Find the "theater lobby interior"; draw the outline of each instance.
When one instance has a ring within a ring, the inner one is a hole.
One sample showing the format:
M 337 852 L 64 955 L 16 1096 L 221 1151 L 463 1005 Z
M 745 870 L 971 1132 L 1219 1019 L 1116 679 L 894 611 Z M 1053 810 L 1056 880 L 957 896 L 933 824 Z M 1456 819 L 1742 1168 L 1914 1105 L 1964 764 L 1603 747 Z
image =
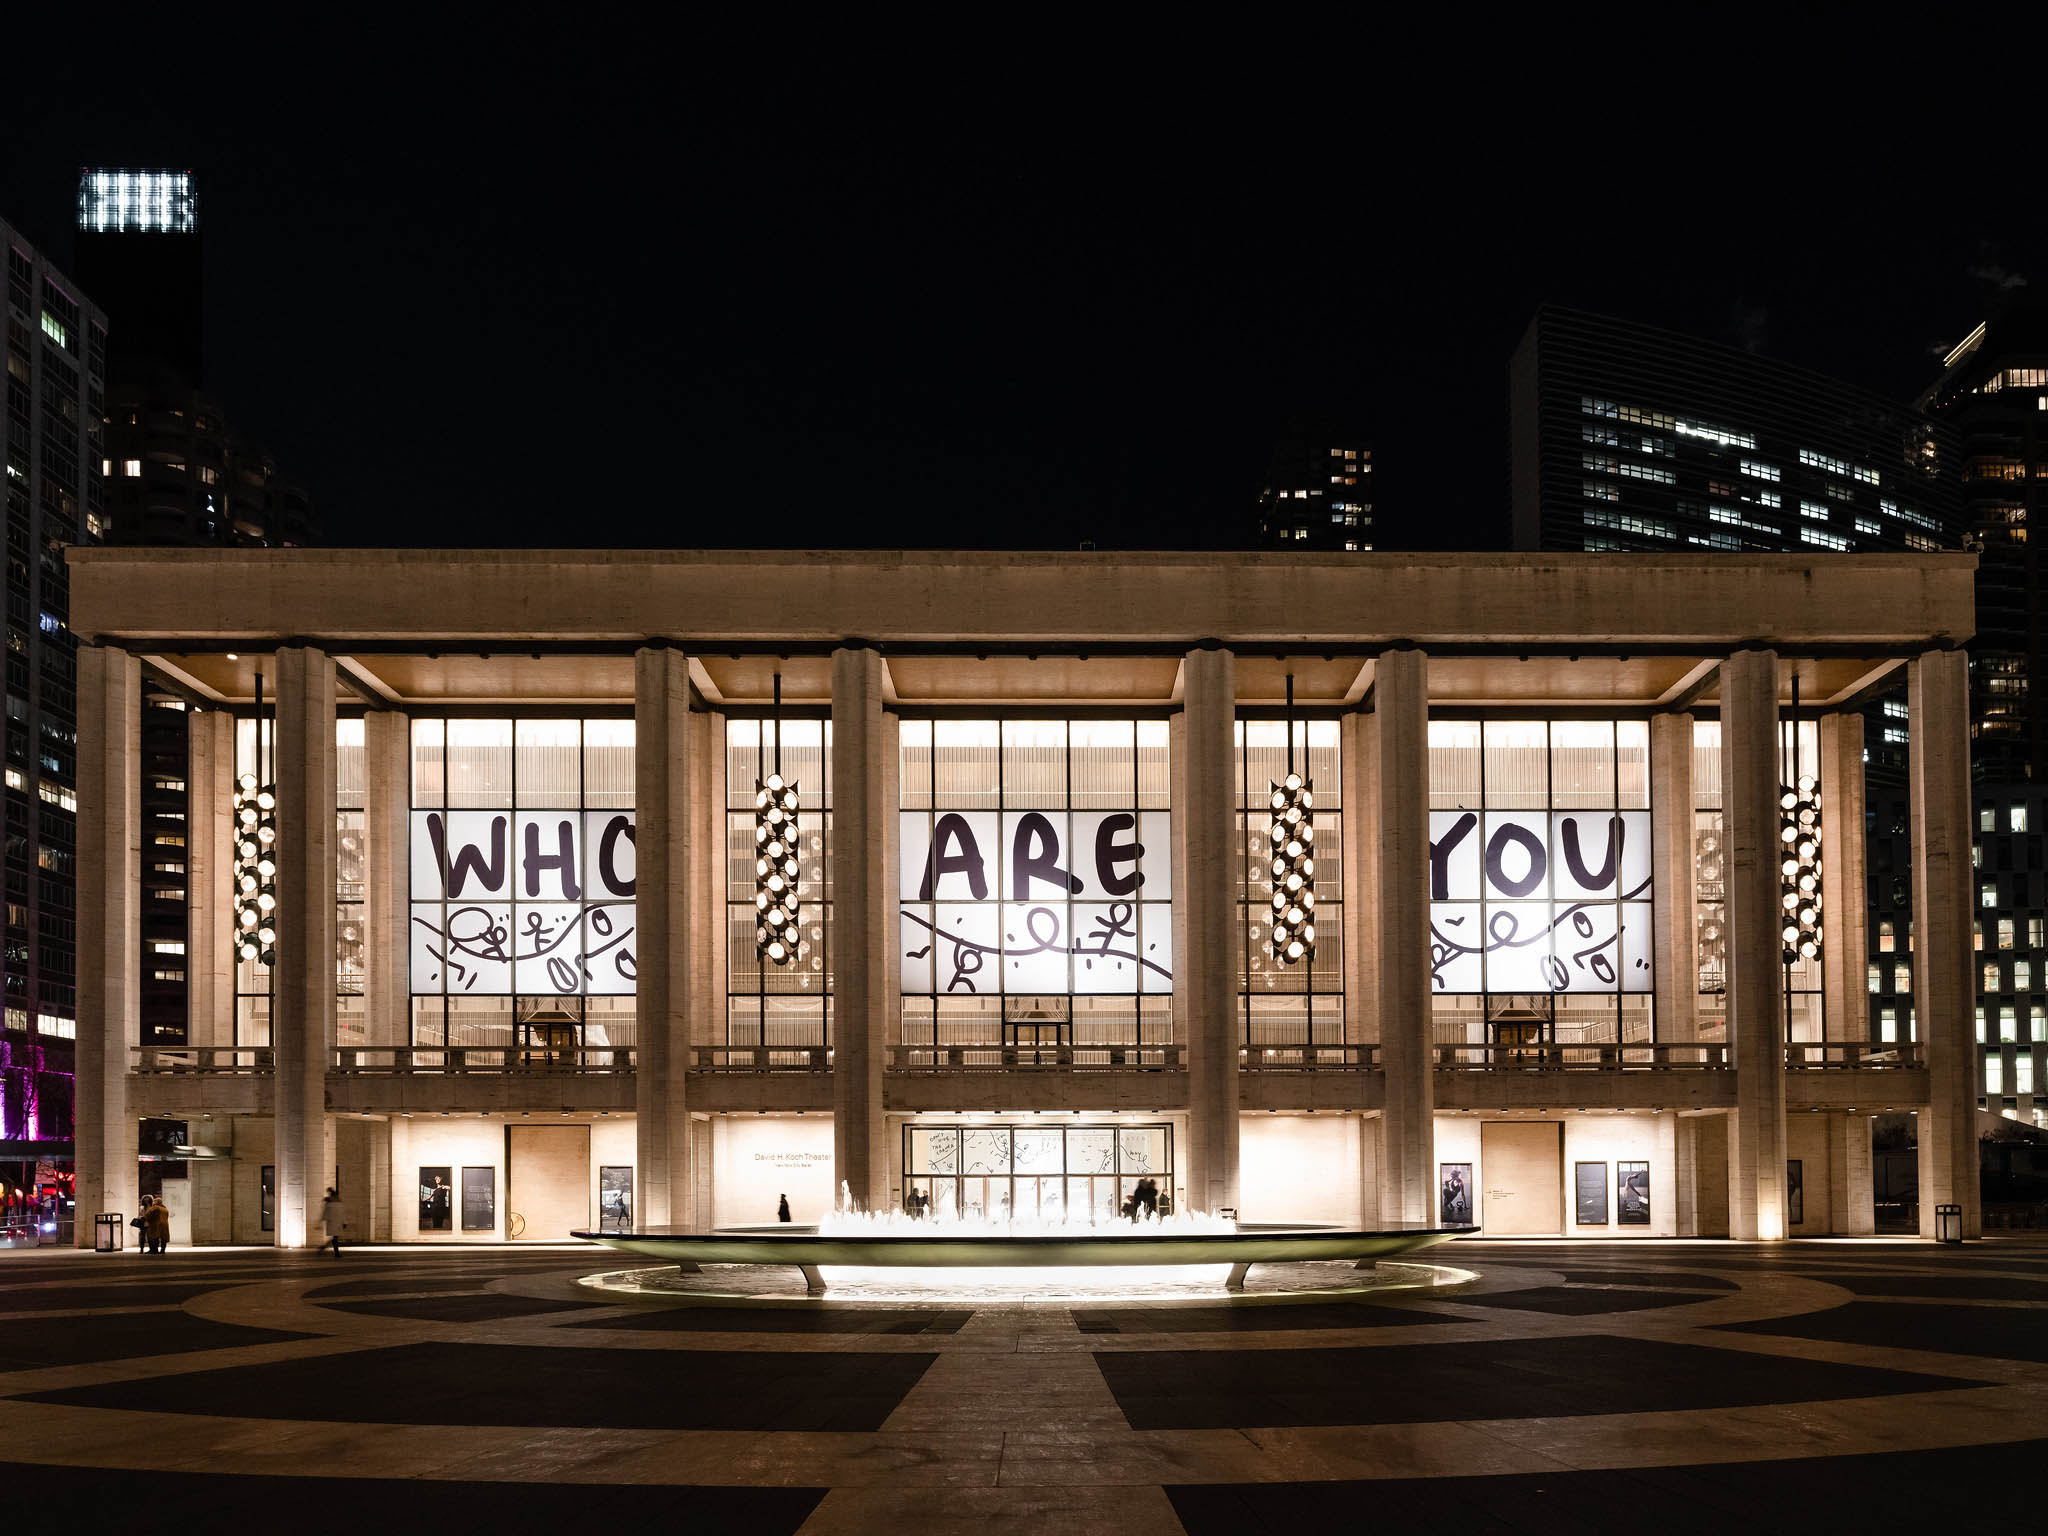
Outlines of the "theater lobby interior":
M 2039 1454 L 2048 1441 L 2048 1241 L 2016 1233 L 1960 1249 L 1907 1241 L 1545 1243 L 1462 1240 L 1432 1252 L 1475 1279 L 1425 1292 L 1186 1303 L 865 1303 L 776 1294 L 716 1305 L 591 1293 L 591 1248 L 365 1247 L 334 1258 L 274 1249 L 0 1253 L 0 1460 L 8 1486 L 52 1528 L 144 1504 L 179 1531 L 293 1530 L 742 1529 L 756 1534 L 871 1530 L 1239 1533 L 1363 1521 L 1400 1531 L 1787 1529 L 1955 1519 L 2029 1526 L 2040 1514 Z

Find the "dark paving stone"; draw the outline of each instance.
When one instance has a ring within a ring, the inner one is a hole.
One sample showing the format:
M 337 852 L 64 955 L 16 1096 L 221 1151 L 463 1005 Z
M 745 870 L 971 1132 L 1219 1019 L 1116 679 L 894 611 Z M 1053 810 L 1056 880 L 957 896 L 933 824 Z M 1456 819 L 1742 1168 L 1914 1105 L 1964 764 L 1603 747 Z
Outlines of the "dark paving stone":
M 1591 1334 L 1572 1337 L 1346 1349 L 1097 1353 L 1093 1357 L 1132 1427 L 1143 1430 L 1448 1421 L 1478 1418 L 1602 1414 L 1727 1407 L 1929 1391 L 1977 1384 L 1934 1375 L 1740 1353 L 1704 1346 Z
M 1443 1298 L 1462 1304 L 1534 1311 L 1563 1316 L 1588 1316 L 1691 1304 L 1706 1298 L 1655 1291 L 1590 1288 L 1536 1287 L 1523 1290 L 1475 1294 L 1462 1294 Z
M 876 1431 L 936 1357 L 932 1354 L 652 1351 L 428 1343 L 310 1359 L 76 1388 L 39 1395 L 35 1400 L 117 1409 L 328 1421 L 552 1427 L 769 1430 Z
M 1880 1274 L 1826 1272 L 1811 1276 L 1863 1296 L 1920 1296 L 1961 1300 L 2010 1300 L 2048 1303 L 2048 1278 L 2032 1280 L 1998 1276 L 1977 1277 L 1957 1274 L 1930 1274 L 1919 1272 L 1895 1272 Z
M 1721 1330 L 2048 1363 L 2048 1309 L 1955 1307 L 1858 1301 L 1817 1313 L 1721 1326 Z
M 51 1311 L 116 1307 L 177 1306 L 193 1297 L 223 1288 L 218 1284 L 191 1282 L 166 1284 L 48 1286 L 28 1289 L 0 1288 L 0 1312 Z
M 357 1314 L 443 1322 L 479 1322 L 540 1314 L 584 1311 L 605 1304 L 562 1300 L 546 1300 L 514 1295 L 488 1293 L 371 1300 L 321 1302 L 329 1309 Z
M 1367 1509 L 1378 1530 L 1467 1536 L 1493 1532 L 1547 1530 L 1638 1536 L 1651 1524 L 1659 1532 L 1726 1536 L 1732 1531 L 1900 1530 L 1957 1523 L 1959 1516 L 1975 1524 L 2011 1521 L 2016 1529 L 2039 1528 L 2040 1491 L 2011 1472 L 2048 1448 L 2048 1440 L 2002 1446 L 1653 1469 L 1285 1484 L 1170 1486 L 1165 1490 L 1189 1536 L 1218 1536 L 1354 1529 Z M 1962 1516 L 1959 1500 L 1966 1489 L 1968 1510 Z
M 1077 1328 L 1084 1332 L 1115 1332 L 1139 1334 L 1278 1331 L 1420 1325 L 1447 1321 L 1441 1316 L 1360 1301 L 1307 1303 L 1292 1305 L 1243 1305 L 1235 1306 L 1169 1305 L 1074 1312 Z
M 438 1270 L 430 1274 L 401 1273 L 374 1278 L 346 1281 L 317 1287 L 305 1293 L 308 1300 L 322 1301 L 331 1297 L 384 1297 L 396 1292 L 459 1292 L 474 1291 L 480 1288 L 479 1279 L 473 1276 L 450 1277 Z
M 1688 1272 L 1656 1272 L 1640 1270 L 1589 1270 L 1572 1269 L 1560 1271 L 1570 1283 L 1651 1287 L 1656 1286 L 1675 1286 L 1704 1289 L 1731 1290 L 1739 1288 L 1738 1283 L 1718 1275 Z
M 0 1371 L 162 1355 L 189 1351 L 266 1344 L 306 1338 L 315 1335 L 217 1323 L 175 1310 L 74 1319 L 54 1319 L 42 1324 L 14 1324 L 0 1330 Z
M 866 1310 L 838 1307 L 763 1307 L 679 1306 L 660 1309 L 648 1309 L 565 1325 L 569 1329 L 613 1329 L 696 1332 L 751 1332 L 781 1334 L 808 1334 L 957 1333 L 972 1311 L 920 1312 Z
M 0 1462 L 0 1482 L 33 1490 L 34 1522 L 46 1529 L 177 1531 L 183 1536 L 237 1536 L 278 1526 L 282 1510 L 295 1536 L 358 1536 L 367 1527 L 383 1532 L 431 1531 L 437 1536 L 500 1536 L 523 1530 L 639 1532 L 678 1528 L 686 1520 L 691 1529 L 745 1531 L 751 1536 L 784 1536 L 799 1529 L 823 1497 L 824 1488 L 754 1488 L 596 1484 L 546 1484 L 152 1472 L 40 1467 Z

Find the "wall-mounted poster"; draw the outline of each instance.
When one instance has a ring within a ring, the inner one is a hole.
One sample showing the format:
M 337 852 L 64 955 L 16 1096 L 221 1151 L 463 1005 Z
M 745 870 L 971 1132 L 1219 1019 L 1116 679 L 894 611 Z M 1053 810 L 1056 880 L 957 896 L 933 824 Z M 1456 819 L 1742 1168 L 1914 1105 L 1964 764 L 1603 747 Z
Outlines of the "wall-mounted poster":
M 1794 1159 L 1787 1162 L 1787 1224 L 1791 1226 L 1801 1225 L 1804 1221 L 1803 1208 L 1803 1160 Z
M 263 1165 L 260 1170 L 259 1209 L 260 1231 L 273 1232 L 275 1225 L 275 1165 Z
M 423 1166 L 418 1169 L 418 1230 L 425 1232 L 451 1231 L 453 1226 L 452 1168 L 445 1166 L 433 1167 Z
M 625 1232 L 631 1230 L 633 1217 L 633 1169 L 629 1166 L 606 1165 L 600 1168 L 599 1210 L 600 1231 Z
M 1575 1163 L 1576 1224 L 1583 1226 L 1604 1226 L 1609 1224 L 1609 1217 L 1606 1188 L 1607 1166 L 1605 1162 L 1582 1162 Z
M 463 1167 L 461 1191 L 461 1229 L 465 1232 L 489 1232 L 495 1230 L 495 1167 Z
M 1617 1163 L 1617 1225 L 1645 1226 L 1650 1224 L 1650 1165 L 1644 1161 L 1625 1161 Z
M 1473 1219 L 1473 1171 L 1470 1163 L 1448 1163 L 1440 1165 L 1441 1184 L 1440 1219 L 1443 1225 L 1470 1225 Z

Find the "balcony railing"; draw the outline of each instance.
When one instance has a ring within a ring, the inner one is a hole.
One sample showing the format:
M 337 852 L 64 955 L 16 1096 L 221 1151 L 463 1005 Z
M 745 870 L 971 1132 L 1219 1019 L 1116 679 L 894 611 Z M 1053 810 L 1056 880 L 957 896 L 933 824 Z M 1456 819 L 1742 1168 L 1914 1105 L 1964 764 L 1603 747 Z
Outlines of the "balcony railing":
M 1551 1042 L 1536 1044 L 1439 1044 L 1434 1047 L 1437 1071 L 1545 1072 L 1616 1071 L 1648 1069 L 1719 1070 L 1728 1067 L 1727 1047 L 1721 1043 L 1601 1043 L 1569 1044 Z
M 1923 1064 L 1920 1043 L 1914 1042 L 1828 1041 L 1788 1043 L 1784 1051 L 1787 1070 L 1838 1070 L 1851 1069 L 1874 1070 L 1917 1068 Z
M 334 1071 L 351 1075 L 461 1074 L 562 1074 L 631 1072 L 636 1052 L 630 1047 L 454 1046 L 406 1047 L 342 1047 L 335 1052 Z
M 271 1075 L 274 1070 L 273 1052 L 267 1047 L 140 1046 L 132 1048 L 136 1072 L 149 1075 L 188 1073 L 239 1075 Z
M 1241 1047 L 1238 1055 L 1242 1070 L 1262 1072 L 1373 1071 L 1381 1069 L 1380 1046 L 1376 1044 L 1349 1045 L 1266 1045 Z
M 896 1045 L 889 1047 L 888 1069 L 895 1072 L 928 1074 L 1056 1069 L 1074 1071 L 1173 1071 L 1183 1068 L 1183 1047 L 1175 1045 L 1000 1046 L 988 1045 Z
M 691 1069 L 700 1072 L 731 1073 L 825 1073 L 831 1070 L 833 1055 L 831 1047 L 749 1046 L 697 1046 L 692 1048 Z

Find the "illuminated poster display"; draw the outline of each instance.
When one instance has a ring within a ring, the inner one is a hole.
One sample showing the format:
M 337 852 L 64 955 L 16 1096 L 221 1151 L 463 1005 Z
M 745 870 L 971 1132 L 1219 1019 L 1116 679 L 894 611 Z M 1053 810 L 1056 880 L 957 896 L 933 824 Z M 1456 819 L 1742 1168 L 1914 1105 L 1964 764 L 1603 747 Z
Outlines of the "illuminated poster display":
M 1449 993 L 1651 992 L 1651 816 L 1647 810 L 1532 811 L 1435 810 L 1430 817 L 1430 957 L 1434 990 Z
M 413 993 L 477 994 L 624 995 L 635 991 L 634 943 L 636 872 L 634 812 L 625 810 L 575 811 L 415 810 L 411 816 L 410 982 Z

